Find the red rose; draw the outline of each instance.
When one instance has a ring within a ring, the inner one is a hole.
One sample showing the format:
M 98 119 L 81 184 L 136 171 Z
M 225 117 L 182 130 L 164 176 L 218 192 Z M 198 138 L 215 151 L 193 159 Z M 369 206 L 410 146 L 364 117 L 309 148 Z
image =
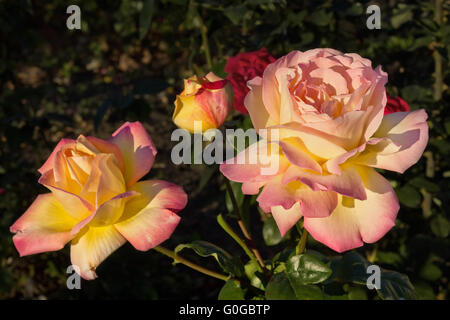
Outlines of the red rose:
M 406 101 L 399 97 L 394 97 L 387 95 L 387 103 L 385 107 L 384 114 L 385 115 L 396 112 L 406 112 L 410 111 L 410 107 Z
M 5 189 L 1 188 L 0 189 L 0 195 L 2 195 L 5 191 Z
M 275 58 L 269 54 L 265 48 L 263 48 L 258 51 L 240 53 L 234 57 L 229 57 L 225 69 L 228 74 L 227 78 L 232 84 L 234 91 L 234 106 L 237 111 L 246 114 L 248 113 L 244 105 L 244 99 L 249 90 L 246 84 L 248 81 L 258 76 L 262 76 L 267 65 L 275 61 Z

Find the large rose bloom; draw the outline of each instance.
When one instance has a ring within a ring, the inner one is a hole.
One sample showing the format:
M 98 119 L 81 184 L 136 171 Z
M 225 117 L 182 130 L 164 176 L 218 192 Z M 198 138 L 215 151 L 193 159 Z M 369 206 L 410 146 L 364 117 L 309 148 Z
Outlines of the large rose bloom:
M 256 194 L 263 188 L 257 199 L 262 210 L 272 213 L 283 236 L 300 218 L 304 216 L 304 226 L 315 239 L 340 252 L 377 241 L 394 225 L 399 206 L 397 198 L 389 182 L 373 168 L 379 168 L 402 173 L 420 159 L 428 139 L 427 115 L 424 110 L 394 113 L 384 116 L 386 101 L 385 85 L 387 81 L 387 74 L 379 67 L 373 69 L 370 61 L 355 54 L 345 54 L 332 49 L 316 49 L 304 52 L 294 51 L 272 63 L 265 70 L 263 76 L 249 81 L 250 92 L 245 99 L 245 104 L 256 130 L 267 129 L 267 139 L 249 147 L 236 157 L 241 160 L 251 154 L 268 154 L 270 160 L 278 165 L 278 169 L 274 174 L 264 175 L 261 169 L 267 165 L 260 162 L 253 164 L 235 164 L 231 161 L 221 165 L 221 172 L 231 180 L 243 183 L 243 193 Z
M 184 208 L 188 198 L 180 186 L 159 180 L 150 180 L 138 181 L 150 171 L 156 155 L 156 149 L 145 129 L 139 122 L 126 123 L 115 132 L 109 140 L 103 140 L 93 137 L 78 136 L 77 140 L 63 139 L 56 147 L 46 162 L 39 170 L 42 175 L 39 182 L 49 189 L 50 193 L 39 195 L 30 207 L 11 227 L 11 231 L 17 234 L 13 238 L 14 243 L 21 256 L 62 249 L 66 243 L 71 242 L 71 262 L 84 279 L 94 279 L 96 275 L 95 270 L 100 263 L 128 240 L 138 250 L 144 251 L 156 246 L 170 237 L 180 219 L 176 212 Z

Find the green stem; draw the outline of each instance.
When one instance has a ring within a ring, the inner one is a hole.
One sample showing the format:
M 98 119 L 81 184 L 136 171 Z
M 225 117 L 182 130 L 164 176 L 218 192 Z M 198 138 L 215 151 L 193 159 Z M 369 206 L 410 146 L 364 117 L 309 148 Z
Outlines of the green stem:
M 442 46 L 442 43 L 436 43 L 433 54 L 435 69 L 434 76 L 435 80 L 434 87 L 434 101 L 438 101 L 442 99 L 443 85 L 443 74 L 442 70 L 443 64 L 442 57 L 436 47 L 438 46 Z M 435 22 L 441 27 L 443 22 L 443 0 L 435 0 L 434 17 Z
M 194 74 L 196 75 L 197 79 L 202 79 L 204 74 L 203 70 L 201 70 L 201 68 L 195 64 L 193 64 Z
M 211 70 L 212 66 L 212 62 L 209 45 L 208 37 L 207 32 L 208 34 L 208 30 L 203 20 L 200 15 L 199 13 L 198 16 L 198 17 L 201 24 L 201 30 L 202 42 L 202 46 L 204 50 L 205 55 L 208 68 L 209 69 Z
M 197 271 L 207 275 L 221 280 L 226 281 L 230 278 L 229 277 L 222 274 L 217 273 L 206 268 L 200 266 L 178 255 L 174 252 L 165 248 L 160 246 L 157 246 L 153 248 L 153 249 L 173 259 L 178 262 L 183 264 Z
M 247 245 L 244 240 L 239 237 L 232 229 L 223 218 L 222 214 L 217 215 L 217 221 L 222 228 L 241 246 L 249 258 L 254 262 L 257 267 L 259 272 L 263 272 L 262 268 L 259 263 L 255 255 L 254 254 Z
M 435 70 L 433 75 L 434 77 L 434 92 L 433 96 L 435 101 L 439 101 L 442 99 L 443 87 L 443 62 L 442 57 L 438 50 L 438 47 L 442 47 L 444 45 L 441 43 L 435 43 L 433 53 L 434 64 Z M 429 218 L 432 214 L 432 194 L 423 188 L 421 191 L 423 196 L 422 208 L 423 214 L 425 218 Z M 441 27 L 443 22 L 443 0 L 435 0 L 434 19 L 438 26 Z M 426 173 L 426 177 L 430 178 L 434 178 L 434 163 L 432 151 L 428 151 L 423 154 L 427 158 L 426 167 L 427 165 Z
M 304 228 L 303 227 L 303 231 L 301 235 L 301 238 L 296 248 L 296 253 L 297 255 L 301 254 L 305 251 L 308 234 L 307 230 Z
M 238 204 L 229 180 L 225 178 L 225 182 L 227 190 L 229 194 L 234 210 L 238 217 L 238 224 L 240 228 L 246 239 L 246 244 L 248 244 L 251 248 L 251 250 L 254 256 L 255 256 L 260 267 L 264 269 L 265 267 L 263 260 L 259 252 L 254 245 L 250 234 L 246 228 L 242 218 L 242 216 L 240 208 Z
M 374 246 L 374 248 L 372 252 L 367 256 L 367 260 L 371 263 L 374 263 L 376 261 L 378 250 L 378 244 L 377 242 Z

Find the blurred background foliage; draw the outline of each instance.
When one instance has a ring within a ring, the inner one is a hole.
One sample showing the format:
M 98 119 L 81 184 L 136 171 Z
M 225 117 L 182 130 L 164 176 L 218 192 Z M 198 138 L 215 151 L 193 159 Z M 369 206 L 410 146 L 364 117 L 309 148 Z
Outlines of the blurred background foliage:
M 388 93 L 407 100 L 412 109 L 425 108 L 429 114 L 430 140 L 424 157 L 404 174 L 385 173 L 397 191 L 401 204 L 396 227 L 377 243 L 356 250 L 371 262 L 407 274 L 421 299 L 447 299 L 449 290 L 450 124 L 449 73 L 450 47 L 449 2 L 441 0 L 425 1 L 381 1 L 377 2 L 342 0 L 291 1 L 283 0 L 197 0 L 140 0 L 62 1 L 5 0 L 0 2 L 0 299 L 17 298 L 40 299 L 63 298 L 215 299 L 224 283 L 189 270 L 182 265 L 171 266 L 171 261 L 155 252 L 138 252 L 127 243 L 98 267 L 99 280 L 82 283 L 83 290 L 68 290 L 65 285 L 67 267 L 70 263 L 68 247 L 62 251 L 19 258 L 11 240 L 9 227 L 45 188 L 37 184 L 38 170 L 61 137 L 74 138 L 80 134 L 107 138 L 122 122 L 138 120 L 144 123 L 159 150 L 156 163 L 149 176 L 181 184 L 189 194 L 190 202 L 182 214 L 184 218 L 166 246 L 173 248 L 176 244 L 201 239 L 219 244 L 235 255 L 242 253 L 216 224 L 215 216 L 226 209 L 228 201 L 220 189 L 220 181 L 203 166 L 175 166 L 170 161 L 173 102 L 182 85 L 182 79 L 196 72 L 213 71 L 222 76 L 227 56 L 264 47 L 277 58 L 295 49 L 304 50 L 319 47 L 330 47 L 346 52 L 354 52 L 372 60 L 374 66 L 381 64 L 389 74 Z M 262 223 L 258 211 L 253 208 L 248 216 L 254 237 L 260 244 L 265 240 L 269 247 L 260 246 L 265 257 L 270 258 L 284 246 L 274 235 L 269 222 Z M 381 6 L 381 30 L 368 30 L 366 9 L 371 3 Z M 75 3 L 81 7 L 81 30 L 68 30 L 66 7 Z M 309 238 L 308 247 L 330 255 L 336 254 Z M 248 124 L 243 115 L 234 114 L 233 119 Z M 201 262 L 215 270 L 213 258 Z M 366 298 L 366 293 L 348 296 Z M 199 261 L 186 250 L 186 256 Z

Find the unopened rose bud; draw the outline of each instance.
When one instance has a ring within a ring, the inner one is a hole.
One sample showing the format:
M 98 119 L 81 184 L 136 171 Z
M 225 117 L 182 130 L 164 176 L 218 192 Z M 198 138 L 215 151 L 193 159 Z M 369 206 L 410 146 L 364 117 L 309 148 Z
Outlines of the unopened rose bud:
M 202 132 L 212 128 L 219 128 L 224 122 L 232 108 L 233 100 L 233 90 L 229 81 L 221 78 L 212 73 L 208 73 L 205 77 L 200 77 L 194 76 L 185 80 L 185 87 L 183 92 L 177 96 L 175 103 L 175 110 L 173 116 L 173 120 L 176 125 L 193 133 L 194 131 L 194 121 L 201 121 L 202 126 L 201 128 Z

